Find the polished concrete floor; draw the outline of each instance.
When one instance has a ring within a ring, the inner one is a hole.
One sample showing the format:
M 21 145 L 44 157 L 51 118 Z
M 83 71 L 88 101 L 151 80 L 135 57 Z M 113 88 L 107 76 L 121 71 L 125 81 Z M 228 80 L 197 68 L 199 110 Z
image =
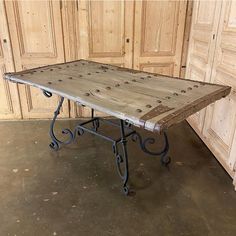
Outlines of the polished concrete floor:
M 49 139 L 48 135 L 49 121 L 24 121 L 22 122 L 0 122 L 0 236 L 28 235 L 26 236 L 75 235 L 103 236 L 110 235 L 146 235 L 150 236 L 181 235 L 221 236 L 226 235 L 236 235 L 236 196 L 231 179 L 200 140 L 186 123 L 182 123 L 169 130 L 171 163 L 169 170 L 160 165 L 159 159 L 142 153 L 136 143 L 129 142 L 128 148 L 130 164 L 130 184 L 135 191 L 132 196 L 126 197 L 121 192 L 121 182 L 116 172 L 113 154 L 110 143 L 88 134 L 79 137 L 74 144 L 64 147 L 56 153 L 48 148 Z M 58 121 L 58 128 L 73 127 L 75 121 Z M 101 129 L 115 135 L 119 131 L 105 127 Z M 141 131 L 144 136 L 149 135 L 149 132 Z

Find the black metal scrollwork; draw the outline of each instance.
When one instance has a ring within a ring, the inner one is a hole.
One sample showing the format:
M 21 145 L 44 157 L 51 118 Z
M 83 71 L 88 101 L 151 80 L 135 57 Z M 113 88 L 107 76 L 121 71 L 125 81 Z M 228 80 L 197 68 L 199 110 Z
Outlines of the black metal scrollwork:
M 54 127 L 57 116 L 60 114 L 60 110 L 64 101 L 64 97 L 61 97 L 60 101 L 59 102 L 58 106 L 55 112 L 54 111 L 54 116 L 52 121 L 50 125 L 50 128 L 49 133 L 52 140 L 52 141 L 49 145 L 52 149 L 57 150 L 60 148 L 61 144 L 70 144 L 74 139 L 76 134 L 75 131 L 73 132 L 69 129 L 67 128 L 62 130 L 62 134 L 64 134 L 68 135 L 68 137 L 66 141 L 62 141 L 58 139 L 55 135 L 54 131 Z M 44 90 L 43 93 L 46 97 L 50 97 L 53 95 L 49 92 Z
M 64 101 L 64 97 L 61 97 L 57 108 L 54 113 L 52 121 L 50 125 L 50 129 L 49 133 L 52 140 L 49 146 L 54 150 L 58 150 L 61 145 L 65 145 L 69 144 L 74 141 L 77 135 L 79 136 L 83 135 L 85 131 L 93 134 L 112 142 L 112 146 L 115 156 L 115 160 L 117 171 L 122 181 L 124 194 L 128 195 L 130 192 L 128 184 L 129 174 L 128 160 L 127 147 L 127 138 L 130 137 L 134 142 L 138 142 L 142 151 L 151 155 L 160 156 L 162 164 L 166 166 L 170 163 L 170 158 L 167 154 L 169 150 L 169 145 L 168 138 L 166 133 L 164 133 L 164 146 L 159 152 L 151 151 L 148 146 L 155 144 L 155 139 L 149 137 L 143 140 L 143 139 L 139 133 L 131 127 L 133 125 L 128 121 L 120 120 L 120 125 L 110 121 L 106 121 L 98 117 L 94 117 L 94 109 L 91 110 L 91 120 L 90 120 L 77 124 L 73 131 L 67 128 L 62 130 L 62 134 L 64 134 L 68 137 L 63 141 L 57 138 L 54 132 L 54 128 L 57 116 L 60 114 L 60 110 L 62 106 Z M 120 138 L 116 139 L 102 134 L 97 131 L 100 125 L 100 121 L 107 123 L 120 128 Z M 47 91 L 43 90 L 43 94 L 48 98 L 52 96 L 52 93 Z M 88 123 L 92 124 L 91 128 L 86 127 Z
M 50 98 L 48 97 L 52 97 L 52 93 L 48 91 L 44 90 L 43 89 L 43 93 L 46 97 Z
M 164 131 L 164 148 L 157 152 L 151 151 L 147 148 L 147 145 L 150 144 L 152 145 L 155 144 L 156 140 L 153 138 L 151 138 L 149 137 L 143 140 L 141 136 L 138 132 L 134 132 L 136 133 L 132 134 L 131 139 L 135 142 L 137 142 L 138 140 L 141 149 L 146 153 L 147 153 L 150 155 L 156 156 L 160 156 L 161 158 L 161 162 L 162 164 L 167 166 L 171 161 L 171 159 L 167 154 L 169 150 L 169 144 L 167 135 Z
M 127 184 L 128 182 L 129 174 L 128 161 L 127 150 L 127 146 L 126 148 L 127 141 L 125 136 L 124 125 L 123 121 L 121 119 L 121 140 L 118 142 L 114 142 L 112 148 L 113 146 L 113 151 L 115 155 L 116 159 L 116 163 L 117 171 L 119 175 L 123 182 L 123 191 L 125 195 L 128 195 L 129 193 L 129 188 Z M 120 154 L 118 148 L 118 144 L 121 144 L 123 153 L 122 155 Z

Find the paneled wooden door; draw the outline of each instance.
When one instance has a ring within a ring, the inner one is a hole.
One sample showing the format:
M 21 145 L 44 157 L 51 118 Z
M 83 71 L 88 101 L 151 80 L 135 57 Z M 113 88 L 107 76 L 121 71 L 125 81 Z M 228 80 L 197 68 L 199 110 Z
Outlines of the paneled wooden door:
M 217 28 L 219 23 L 220 12 L 222 1 L 200 1 L 194 1 L 193 12 L 191 30 L 189 44 L 187 65 L 186 78 L 199 81 L 210 82 L 211 71 L 213 62 L 216 41 Z M 191 125 L 200 136 L 202 132 L 205 114 L 205 108 L 203 110 L 191 116 L 188 120 Z
M 144 1 L 135 1 L 135 18 L 134 41 L 134 52 L 133 56 L 134 64 L 134 68 L 156 73 L 174 76 L 179 76 L 180 72 L 181 64 L 182 47 L 183 41 L 185 22 L 187 1 Z
M 122 0 L 118 1 L 105 1 L 78 1 L 77 27 L 77 39 L 79 43 L 78 50 L 78 58 L 82 58 L 104 63 L 107 63 L 132 68 L 133 21 L 134 7 L 134 2 Z M 90 110 L 78 108 L 76 112 L 75 116 L 90 116 Z
M 236 1 L 223 1 L 219 26 L 213 66 L 212 69 L 211 82 L 221 84 L 228 85 L 232 87 L 231 95 L 223 99 L 208 107 L 206 111 L 206 115 L 203 130 L 203 136 L 206 143 L 210 149 L 232 177 L 235 177 L 236 165 Z
M 0 0 L 0 118 L 3 119 L 17 119 L 21 118 L 20 104 L 19 102 L 18 89 L 16 84 L 9 83 L 5 81 L 2 77 L 3 73 L 11 71 L 14 71 L 14 67 L 12 55 L 11 46 L 8 29 L 5 7 L 4 2 Z
M 13 47 L 12 47 L 15 63 L 16 71 L 65 61 L 63 39 L 61 8 L 61 1 L 6 1 L 6 6 L 8 22 Z M 20 98 L 23 118 L 51 118 L 56 107 L 59 98 L 56 95 L 49 99 L 43 96 L 42 92 L 29 86 L 20 86 Z M 65 101 L 60 117 L 69 117 L 68 106 L 68 102 Z

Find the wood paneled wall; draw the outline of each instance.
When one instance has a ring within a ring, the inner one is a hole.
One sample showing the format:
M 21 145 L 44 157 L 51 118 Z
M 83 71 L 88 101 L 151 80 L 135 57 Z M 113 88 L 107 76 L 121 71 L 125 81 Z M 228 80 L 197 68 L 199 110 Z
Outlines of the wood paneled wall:
M 6 71 L 16 71 L 39 66 L 78 59 L 82 58 L 107 63 L 164 74 L 176 76 L 180 76 L 184 32 L 186 23 L 186 13 L 187 1 L 127 1 L 123 0 L 117 1 L 22 1 L 6 1 L 0 0 L 0 66 L 1 74 Z M 45 98 L 40 91 L 28 86 L 9 84 L 0 79 L 0 119 L 33 118 L 47 118 L 51 117 L 58 101 L 57 97 L 50 99 Z M 91 113 L 83 108 L 77 108 L 74 104 L 67 101 L 60 116 L 67 117 L 87 116 Z
M 192 126 L 229 174 L 234 180 L 234 184 L 236 187 L 236 2 L 232 0 L 222 1 L 198 1 L 194 2 L 192 23 L 189 48 L 186 78 L 232 86 L 231 95 L 215 103 L 189 118 L 188 120 Z

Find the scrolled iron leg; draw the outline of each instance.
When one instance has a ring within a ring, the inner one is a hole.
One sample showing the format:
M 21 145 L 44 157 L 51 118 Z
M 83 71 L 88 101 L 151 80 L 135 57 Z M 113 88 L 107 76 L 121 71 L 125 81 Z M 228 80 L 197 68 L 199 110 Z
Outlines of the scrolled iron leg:
M 125 136 L 124 125 L 123 120 L 120 120 L 121 135 L 121 139 L 119 143 L 114 142 L 113 145 L 113 151 L 116 157 L 116 163 L 117 171 L 119 175 L 122 180 L 123 184 L 123 191 L 125 195 L 128 195 L 129 193 L 128 181 L 129 175 L 128 161 L 127 146 L 127 141 Z M 122 147 L 122 155 L 119 153 L 117 145 L 120 143 Z M 123 169 L 122 167 L 123 165 Z
M 171 160 L 171 158 L 167 155 L 169 150 L 169 144 L 168 137 L 166 132 L 164 132 L 164 146 L 161 150 L 157 152 L 151 151 L 147 148 L 147 144 L 155 144 L 155 139 L 150 137 L 143 140 L 141 136 L 138 132 L 135 132 L 131 137 L 134 142 L 137 142 L 138 140 L 141 149 L 146 153 L 147 153 L 150 155 L 156 156 L 160 156 L 161 163 L 165 166 L 167 166 L 170 164 Z
M 62 130 L 62 134 L 64 134 L 68 135 L 68 139 L 66 141 L 62 141 L 57 138 L 54 133 L 54 127 L 57 116 L 60 114 L 60 110 L 64 101 L 64 97 L 61 97 L 57 108 L 54 113 L 54 116 L 50 125 L 50 127 L 49 134 L 52 140 L 52 141 L 49 145 L 51 148 L 57 151 L 60 148 L 61 144 L 70 144 L 74 139 L 76 134 L 74 131 L 74 133 L 69 129 L 64 129 Z M 52 96 L 52 94 L 51 93 L 47 91 L 43 91 L 43 94 L 48 98 Z

